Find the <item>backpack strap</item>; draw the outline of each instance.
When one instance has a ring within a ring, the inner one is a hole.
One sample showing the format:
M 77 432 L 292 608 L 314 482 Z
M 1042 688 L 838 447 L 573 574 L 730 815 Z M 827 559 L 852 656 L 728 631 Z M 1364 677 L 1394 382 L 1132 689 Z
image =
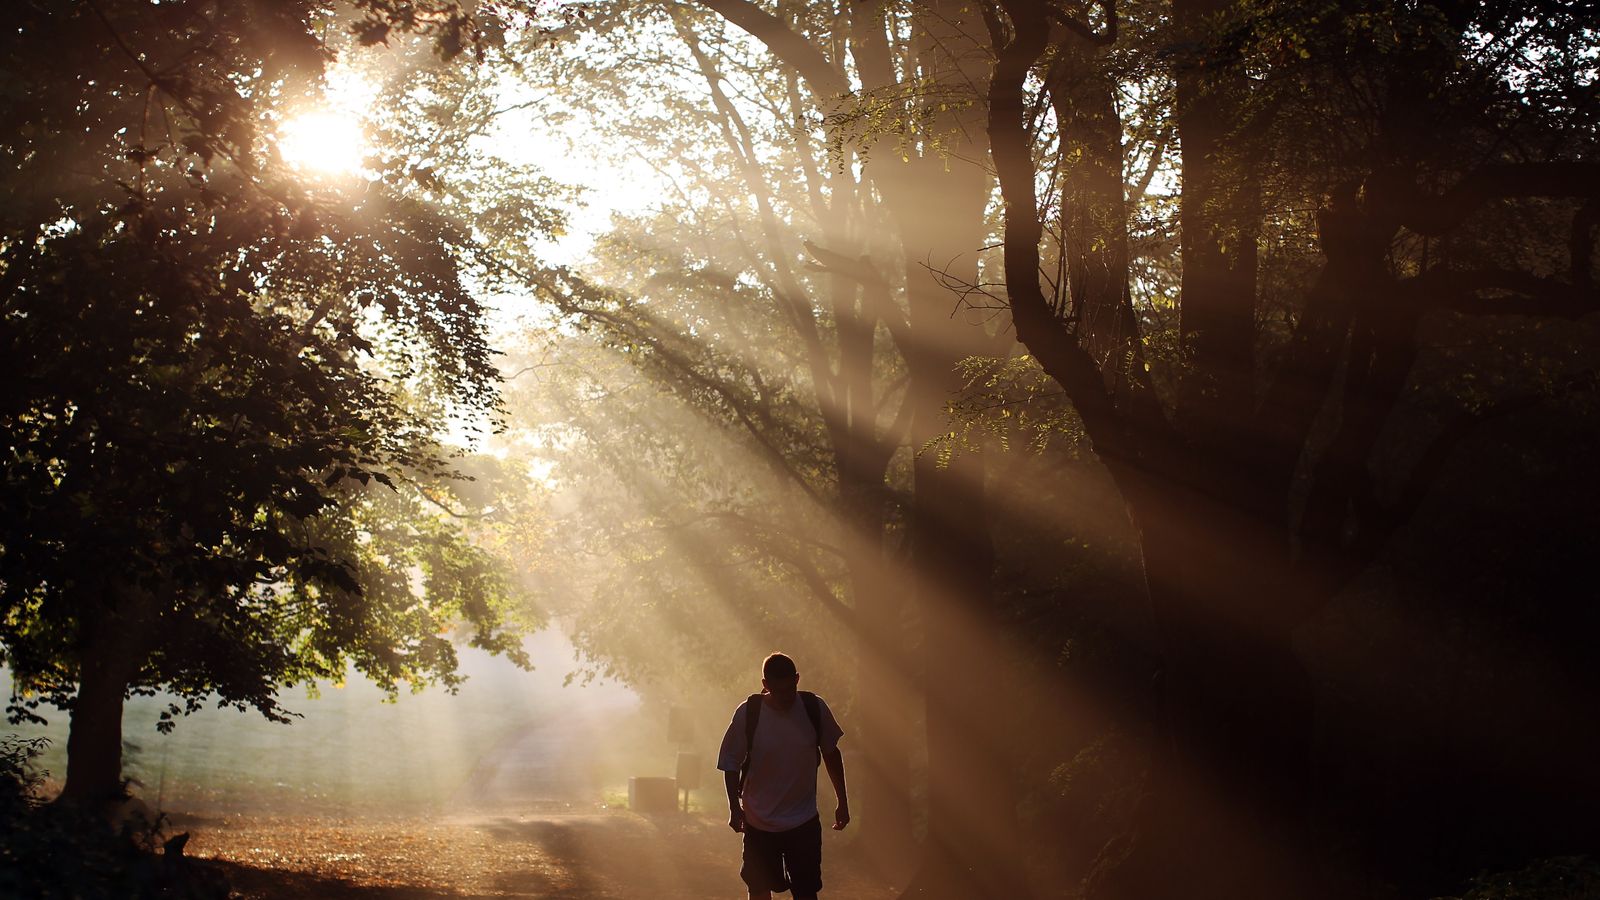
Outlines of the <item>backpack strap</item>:
M 752 694 L 747 700 L 745 708 L 746 714 L 745 728 L 746 748 L 745 756 L 739 771 L 741 791 L 749 770 L 756 730 L 762 706 L 764 705 L 764 694 Z
M 822 727 L 820 701 L 815 693 L 800 690 L 799 695 L 814 730 L 816 737 L 817 764 L 821 765 L 822 751 Z
M 753 694 L 746 701 L 746 719 L 745 723 L 746 753 L 739 771 L 741 791 L 749 770 L 753 749 L 756 730 L 761 710 L 764 705 L 764 694 Z M 817 695 L 811 692 L 799 691 L 798 695 L 813 727 L 815 736 L 817 765 L 821 765 L 822 753 L 822 726 L 820 701 Z

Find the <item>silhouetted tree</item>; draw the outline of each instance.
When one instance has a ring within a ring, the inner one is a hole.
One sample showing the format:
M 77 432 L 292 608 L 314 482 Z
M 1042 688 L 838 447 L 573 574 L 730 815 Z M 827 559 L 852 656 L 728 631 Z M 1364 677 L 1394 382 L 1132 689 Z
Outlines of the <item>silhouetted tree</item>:
M 412 170 L 378 158 L 380 180 L 329 186 L 279 160 L 271 129 L 316 97 L 330 46 L 321 36 L 355 19 L 372 42 L 374 23 L 421 27 L 381 2 L 334 9 L 320 3 L 160 4 L 101 0 L 64 7 L 25 6 L 8 11 L 4 38 L 0 197 L 0 352 L 9 367 L 0 392 L 6 451 L 0 508 L 0 654 L 16 680 L 11 715 L 35 719 L 41 702 L 72 710 L 64 799 L 97 804 L 121 791 L 122 707 L 127 695 L 165 689 L 179 698 L 162 720 L 211 698 L 282 720 L 278 690 L 357 668 L 391 691 L 401 682 L 457 681 L 449 625 L 463 618 L 473 624 L 473 643 L 520 658 L 520 646 L 506 630 L 508 588 L 495 560 L 465 542 L 459 529 L 426 518 L 397 527 L 390 491 L 420 503 L 418 491 L 448 478 L 447 456 L 436 441 L 449 413 L 484 422 L 496 413 L 495 371 L 479 303 L 464 281 L 468 228 L 413 189 Z M 441 50 L 459 49 L 466 19 L 427 19 Z
M 1297 630 L 1378 554 L 1439 477 L 1445 457 L 1487 409 L 1468 409 L 1431 431 L 1407 407 L 1415 362 L 1429 353 L 1427 318 L 1456 315 L 1582 315 L 1595 309 L 1592 256 L 1597 179 L 1594 114 L 1583 100 L 1585 27 L 1572 9 L 1354 3 L 1307 9 L 1297 4 L 1175 3 L 1164 23 L 1182 164 L 1179 352 L 1169 393 L 1152 378 L 1151 317 L 1130 302 L 1126 242 L 1118 126 L 1102 68 L 1063 61 L 1093 60 L 1129 22 L 1112 3 L 1082 13 L 1045 3 L 1006 0 L 993 32 L 997 61 L 988 104 L 990 138 L 1004 199 L 1007 291 L 1019 339 L 1068 395 L 1096 452 L 1118 483 L 1141 537 L 1148 588 L 1161 638 L 1164 741 L 1141 833 L 1124 865 L 1105 868 L 1099 887 L 1118 896 L 1307 896 L 1312 685 L 1292 643 Z M 1030 77 L 1039 72 L 1062 129 L 1056 154 L 1086 182 L 1106 181 L 1106 190 L 1080 192 L 1059 215 L 1089 222 L 1088 255 L 1068 255 L 1071 290 L 1052 297 L 1039 280 L 1042 224 Z M 1264 290 L 1258 254 L 1268 209 L 1279 227 L 1314 240 L 1322 261 L 1315 277 Z M 1420 450 L 1397 454 L 1387 432 L 1409 420 L 1424 430 Z M 1315 222 L 1290 210 L 1314 204 Z

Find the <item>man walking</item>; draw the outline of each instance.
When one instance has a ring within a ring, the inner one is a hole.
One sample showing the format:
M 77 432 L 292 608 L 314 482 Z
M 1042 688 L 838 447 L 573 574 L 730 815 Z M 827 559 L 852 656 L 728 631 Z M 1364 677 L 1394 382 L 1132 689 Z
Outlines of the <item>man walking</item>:
M 794 900 L 814 900 L 821 888 L 821 827 L 816 796 L 818 762 L 824 763 L 838 799 L 833 830 L 843 830 L 850 820 L 843 764 L 837 745 L 843 733 L 826 704 L 813 693 L 798 691 L 799 674 L 792 659 L 778 652 L 766 657 L 762 667 L 763 693 L 750 696 L 735 712 L 720 749 L 718 768 L 724 772 L 730 807 L 730 828 L 745 835 L 741 875 L 748 888 L 750 900 L 770 900 L 772 893 L 792 890 Z

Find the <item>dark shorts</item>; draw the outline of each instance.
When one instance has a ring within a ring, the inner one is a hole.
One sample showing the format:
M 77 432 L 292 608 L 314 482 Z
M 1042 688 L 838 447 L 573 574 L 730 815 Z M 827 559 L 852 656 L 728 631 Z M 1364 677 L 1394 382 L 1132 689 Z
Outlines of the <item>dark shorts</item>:
M 747 827 L 744 832 L 743 864 L 740 875 L 751 892 L 769 891 L 779 893 L 793 889 L 796 894 L 817 894 L 822 888 L 821 867 L 822 833 L 820 818 L 814 818 L 808 822 L 784 832 L 766 832 Z

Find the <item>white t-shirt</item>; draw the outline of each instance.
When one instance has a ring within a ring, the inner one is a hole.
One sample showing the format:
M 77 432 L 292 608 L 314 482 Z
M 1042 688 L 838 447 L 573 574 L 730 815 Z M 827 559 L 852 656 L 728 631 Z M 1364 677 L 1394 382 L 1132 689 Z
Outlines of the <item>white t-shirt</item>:
M 750 769 L 746 776 L 741 801 L 747 823 L 760 831 L 777 832 L 796 828 L 817 816 L 817 735 L 798 695 L 788 710 L 781 710 L 765 702 L 758 718 Z M 745 761 L 747 700 L 737 708 L 720 747 L 718 769 L 725 772 L 737 772 Z M 821 747 L 826 751 L 835 749 L 843 733 L 826 703 L 818 698 L 822 736 Z

